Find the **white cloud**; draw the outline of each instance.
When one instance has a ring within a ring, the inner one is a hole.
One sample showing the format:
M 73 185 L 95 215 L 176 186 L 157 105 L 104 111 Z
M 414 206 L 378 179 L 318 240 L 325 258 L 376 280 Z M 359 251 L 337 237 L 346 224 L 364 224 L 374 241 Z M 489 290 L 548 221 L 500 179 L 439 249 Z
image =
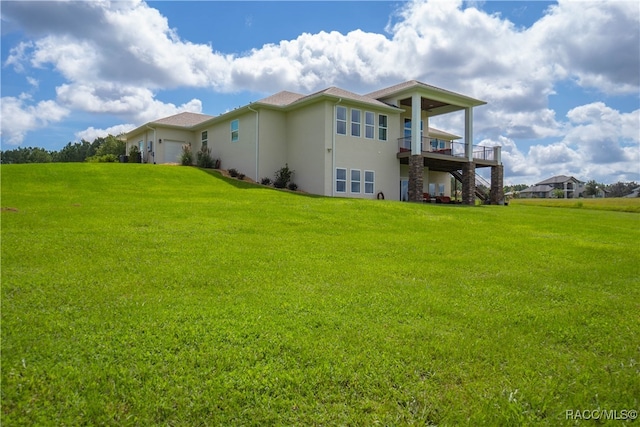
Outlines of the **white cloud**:
M 17 145 L 21 144 L 27 132 L 34 129 L 45 127 L 52 123 L 58 122 L 65 118 L 71 112 L 66 108 L 62 107 L 52 100 L 41 101 L 34 105 L 28 105 L 27 102 L 31 100 L 29 95 L 23 94 L 19 97 L 2 97 L 0 101 L 1 106 L 0 133 L 3 139 L 10 145 Z
M 97 138 L 112 135 L 116 136 L 129 131 L 135 128 L 136 126 L 132 124 L 122 124 L 102 129 L 97 129 L 93 127 L 90 127 L 82 131 L 76 132 L 75 136 L 78 140 L 93 141 Z
M 57 87 L 57 101 L 48 101 L 63 111 L 74 110 L 117 115 L 129 122 L 142 123 L 181 111 L 202 112 L 201 100 L 193 99 L 180 105 L 160 101 L 157 94 L 168 88 L 195 87 L 221 92 L 250 91 L 271 93 L 282 89 L 309 92 L 333 85 L 363 93 L 407 79 L 416 79 L 482 99 L 490 104 L 475 111 L 476 135 L 489 143 L 501 144 L 508 173 L 524 177 L 547 172 L 561 164 L 574 171 L 586 162 L 603 163 L 623 174 L 631 169 L 633 159 L 637 157 L 638 113 L 618 113 L 602 103 L 574 108 L 562 122 L 549 107 L 549 99 L 559 82 L 567 80 L 608 95 L 637 94 L 640 89 L 640 9 L 636 2 L 618 1 L 575 2 L 562 0 L 548 9 L 547 14 L 528 28 L 519 28 L 505 18 L 478 10 L 484 2 L 442 1 L 412 1 L 403 4 L 392 17 L 386 35 L 355 30 L 345 34 L 335 32 L 303 33 L 296 38 L 258 47 L 244 54 L 215 52 L 210 45 L 185 41 L 160 12 L 139 0 L 128 1 L 64 2 L 43 2 L 34 7 L 32 2 L 3 2 L 3 19 L 19 24 L 35 39 L 13 46 L 5 64 L 22 73 L 29 67 L 43 68 L 52 67 L 67 80 Z M 26 117 L 12 134 L 11 141 L 19 141 L 29 129 L 42 126 L 47 120 L 33 118 L 39 104 L 30 107 L 11 97 L 7 109 Z M 533 141 L 539 138 L 553 138 L 552 145 L 535 144 L 526 155 L 516 148 L 515 141 Z M 461 129 L 459 116 L 435 121 L 453 126 L 449 130 Z M 11 132 L 5 129 L 3 113 L 3 138 Z

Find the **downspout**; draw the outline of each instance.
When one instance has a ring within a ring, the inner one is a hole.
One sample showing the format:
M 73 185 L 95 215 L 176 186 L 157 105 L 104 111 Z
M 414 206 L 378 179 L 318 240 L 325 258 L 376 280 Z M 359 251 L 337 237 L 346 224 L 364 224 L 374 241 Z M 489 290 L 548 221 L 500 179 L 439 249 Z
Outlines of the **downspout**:
M 333 109 L 332 142 L 332 146 L 331 150 L 332 154 L 332 173 L 331 192 L 331 196 L 335 198 L 336 174 L 336 166 L 335 168 L 336 158 L 335 149 L 336 145 L 337 123 L 337 113 L 336 109 L 337 105 L 342 102 L 342 98 L 338 98 L 340 99 L 334 104 Z
M 255 156 L 256 158 L 255 177 L 255 181 L 258 182 L 259 180 L 259 112 L 256 110 L 252 109 L 250 105 L 249 104 L 248 109 L 253 112 L 256 113 L 256 131 L 255 129 L 256 135 L 256 152 Z
M 148 125 L 146 125 L 147 128 L 153 130 L 153 144 L 152 148 L 153 164 L 155 164 L 155 151 L 157 147 L 156 146 L 156 129 L 151 127 Z

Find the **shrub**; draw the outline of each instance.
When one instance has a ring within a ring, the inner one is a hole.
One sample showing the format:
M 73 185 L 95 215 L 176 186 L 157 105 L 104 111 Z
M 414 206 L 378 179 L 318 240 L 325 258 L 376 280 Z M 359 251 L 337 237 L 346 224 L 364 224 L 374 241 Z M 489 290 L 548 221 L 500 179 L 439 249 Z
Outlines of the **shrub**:
M 222 159 L 219 158 L 215 159 L 214 164 L 214 169 L 220 169 L 221 164 L 221 160 Z
M 214 160 L 211 156 L 211 149 L 203 145 L 197 153 L 196 157 L 197 157 L 196 163 L 198 167 L 205 168 L 213 168 L 215 164 Z
M 89 157 L 85 160 L 86 162 L 101 163 L 117 162 L 119 161 L 119 157 L 117 155 L 113 154 L 106 154 L 104 155 L 96 155 Z
M 192 165 L 192 157 L 191 144 L 183 144 L 182 147 L 182 153 L 180 158 L 181 162 L 181 165 L 185 166 L 189 166 Z
M 128 162 L 131 163 L 140 163 L 141 161 L 141 155 L 138 147 L 136 146 L 132 146 L 129 151 L 129 157 Z
M 228 170 L 229 175 L 232 177 L 237 177 L 238 175 L 238 171 L 234 168 L 232 168 Z
M 292 191 L 296 191 L 298 187 L 294 182 L 290 182 L 288 186 L 288 189 Z
M 263 177 L 261 180 L 261 184 L 264 185 L 268 186 L 269 185 L 272 183 L 271 179 L 267 177 Z
M 237 177 L 239 180 L 243 180 L 245 178 L 245 174 L 241 173 L 239 173 L 238 172 Z
M 294 171 L 290 170 L 287 163 L 284 168 L 282 168 L 275 173 L 275 179 L 273 185 L 277 188 L 285 188 L 291 179 L 292 175 L 293 175 Z

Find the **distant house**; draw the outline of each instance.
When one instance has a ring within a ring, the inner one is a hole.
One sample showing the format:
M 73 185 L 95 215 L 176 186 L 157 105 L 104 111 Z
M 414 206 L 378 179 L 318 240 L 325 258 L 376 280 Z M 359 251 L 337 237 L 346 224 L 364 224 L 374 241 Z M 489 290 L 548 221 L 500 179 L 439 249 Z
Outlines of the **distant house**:
M 524 190 L 520 191 L 520 198 L 555 198 L 556 190 L 561 190 L 563 193 L 563 198 L 574 198 L 583 197 L 584 187 L 584 182 L 577 179 L 572 176 L 558 175 L 539 182 L 532 186 Z
M 422 201 L 428 196 L 451 196 L 451 176 L 461 181 L 463 203 L 474 204 L 476 188 L 476 168 L 491 167 L 491 202 L 500 203 L 503 198 L 503 167 L 500 156 L 500 147 L 473 146 L 473 109 L 487 103 L 413 80 L 363 95 L 332 87 L 307 95 L 284 91 L 218 116 L 183 113 L 144 124 L 126 134 L 128 150 L 135 146 L 139 148 L 144 163 L 178 163 L 183 145 L 189 145 L 194 156 L 204 146 L 211 148 L 213 158 L 219 158 L 223 169 L 233 168 L 258 182 L 264 177 L 273 178 L 274 172 L 287 165 L 295 171 L 293 179 L 300 189 L 313 194 L 341 197 L 382 198 L 397 200 Z M 429 127 L 429 118 L 464 111 L 463 137 Z
M 631 193 L 623 197 L 631 198 L 638 197 L 640 197 L 640 187 L 638 187 L 634 189 L 633 188 L 632 193 Z

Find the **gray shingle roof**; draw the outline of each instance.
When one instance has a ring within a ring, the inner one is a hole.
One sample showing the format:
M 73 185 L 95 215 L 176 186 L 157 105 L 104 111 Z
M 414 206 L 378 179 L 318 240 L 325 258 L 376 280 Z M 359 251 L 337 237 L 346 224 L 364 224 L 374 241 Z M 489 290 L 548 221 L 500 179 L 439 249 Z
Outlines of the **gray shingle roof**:
M 537 183 L 536 185 L 552 184 L 563 183 L 567 182 L 571 180 L 574 180 L 578 182 L 582 182 L 571 176 L 559 175 L 547 179 Z
M 344 100 L 350 100 L 372 105 L 380 107 L 390 108 L 391 107 L 387 104 L 365 95 L 360 95 L 340 88 L 334 87 L 330 87 L 317 92 L 300 99 L 299 101 L 303 101 L 306 99 L 319 96 L 320 95 L 329 95 L 340 98 Z
M 306 96 L 292 92 L 286 91 L 282 91 L 265 98 L 258 101 L 258 103 L 273 105 L 278 106 L 285 106 L 290 104 Z
M 151 123 L 154 124 L 167 125 L 171 126 L 190 127 L 195 126 L 203 122 L 213 118 L 213 116 L 188 112 L 183 112 L 178 114 L 160 119 Z

